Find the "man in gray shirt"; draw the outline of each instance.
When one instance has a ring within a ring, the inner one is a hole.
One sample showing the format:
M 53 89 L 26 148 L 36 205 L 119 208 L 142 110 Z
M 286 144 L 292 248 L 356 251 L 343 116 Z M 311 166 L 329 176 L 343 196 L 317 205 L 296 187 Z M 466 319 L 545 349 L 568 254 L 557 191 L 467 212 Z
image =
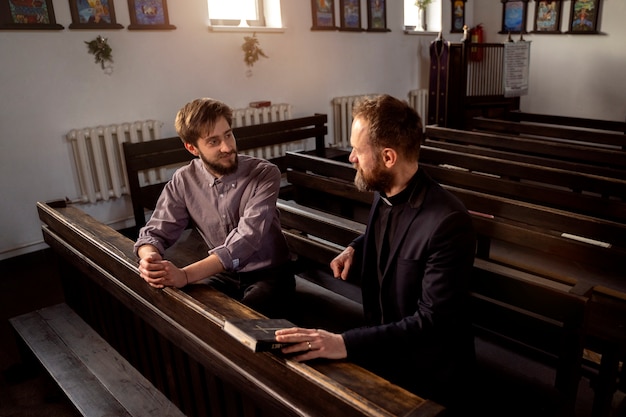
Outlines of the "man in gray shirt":
M 198 158 L 176 171 L 162 192 L 151 218 L 141 230 L 134 248 L 139 259 L 139 271 L 142 278 L 153 287 L 160 288 L 167 286 L 181 287 L 203 279 L 209 284 L 251 307 L 269 316 L 281 314 L 281 308 L 290 297 L 296 285 L 288 263 L 289 253 L 286 241 L 281 231 L 278 210 L 276 206 L 280 185 L 281 173 L 275 165 L 263 159 L 237 154 L 236 141 L 231 128 L 232 110 L 225 104 L 212 99 L 204 98 L 187 103 L 177 114 L 175 126 L 185 148 Z M 206 257 L 181 268 L 162 258 L 165 250 L 176 242 L 190 222 L 196 227 L 210 248 Z

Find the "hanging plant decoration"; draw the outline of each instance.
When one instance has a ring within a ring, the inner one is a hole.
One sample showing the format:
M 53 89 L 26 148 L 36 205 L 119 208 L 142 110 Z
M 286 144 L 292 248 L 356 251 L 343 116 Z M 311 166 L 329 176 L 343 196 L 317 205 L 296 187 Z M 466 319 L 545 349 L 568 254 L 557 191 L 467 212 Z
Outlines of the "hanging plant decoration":
M 256 33 L 253 33 L 253 36 L 244 36 L 244 42 L 242 45 L 242 49 L 244 52 L 244 62 L 249 68 L 246 73 L 249 78 L 253 74 L 251 69 L 256 62 L 260 59 L 260 57 L 268 58 L 268 57 L 259 46 L 259 41 L 256 36 Z
M 113 69 L 112 49 L 108 43 L 108 39 L 98 35 L 95 39 L 89 42 L 85 41 L 88 47 L 88 52 L 95 56 L 95 62 L 100 64 L 105 73 L 110 74 Z
M 432 3 L 433 0 L 416 0 L 414 5 L 418 7 L 418 9 L 423 9 L 427 8 L 428 5 Z

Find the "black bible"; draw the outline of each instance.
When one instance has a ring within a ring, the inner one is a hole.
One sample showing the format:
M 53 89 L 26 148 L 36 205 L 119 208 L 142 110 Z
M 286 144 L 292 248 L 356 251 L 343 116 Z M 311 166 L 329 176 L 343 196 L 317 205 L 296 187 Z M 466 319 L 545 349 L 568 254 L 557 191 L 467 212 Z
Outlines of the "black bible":
M 275 331 L 284 328 L 297 327 L 292 323 L 285 319 L 226 319 L 224 325 L 223 330 L 238 340 L 253 351 L 257 352 L 273 350 L 281 348 L 289 344 L 276 342 L 275 335 Z

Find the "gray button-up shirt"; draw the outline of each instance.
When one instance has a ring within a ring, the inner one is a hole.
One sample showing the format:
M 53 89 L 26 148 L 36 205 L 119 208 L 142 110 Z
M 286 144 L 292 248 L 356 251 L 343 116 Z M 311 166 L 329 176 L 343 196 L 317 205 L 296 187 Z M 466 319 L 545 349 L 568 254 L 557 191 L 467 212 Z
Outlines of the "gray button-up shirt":
M 191 219 L 211 249 L 208 253 L 217 255 L 226 271 L 245 272 L 280 265 L 287 261 L 289 255 L 286 241 L 281 230 L 278 210 L 276 206 L 280 185 L 281 173 L 275 165 L 265 160 L 244 155 L 238 155 L 239 163 L 237 171 L 218 179 L 208 172 L 201 160 L 197 158 L 187 165 L 178 169 L 165 187 L 150 219 L 140 231 L 135 247 L 135 253 L 141 245 L 152 244 L 162 253 L 179 238 Z

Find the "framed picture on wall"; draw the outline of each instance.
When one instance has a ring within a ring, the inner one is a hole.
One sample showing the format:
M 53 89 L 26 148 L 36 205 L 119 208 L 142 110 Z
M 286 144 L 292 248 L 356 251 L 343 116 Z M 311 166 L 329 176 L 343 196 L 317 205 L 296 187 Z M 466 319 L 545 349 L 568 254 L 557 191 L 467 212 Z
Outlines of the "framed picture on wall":
M 313 24 L 310 30 L 336 30 L 335 21 L 334 0 L 311 0 L 312 14 Z
M 169 19 L 167 5 L 167 0 L 128 0 L 128 4 L 131 23 L 128 27 L 129 30 L 171 30 L 176 29 L 176 26 L 170 24 Z
M 601 0 L 571 0 L 571 7 L 568 33 L 573 34 L 595 34 L 599 32 L 597 27 L 600 4 Z
M 362 31 L 361 22 L 361 5 L 360 0 L 340 0 L 340 30 L 355 31 Z
M 452 5 L 451 10 L 451 14 L 452 18 L 451 23 L 451 33 L 462 33 L 465 25 L 465 4 L 466 0 L 451 0 Z
M 368 31 L 385 31 L 383 32 L 391 31 L 387 28 L 386 15 L 386 0 L 367 0 L 368 26 Z
M 562 0 L 536 0 L 533 33 L 544 33 L 548 34 L 553 33 L 561 33 L 560 27 L 562 12 Z
M 65 28 L 61 25 L 56 23 L 52 0 L 41 0 L 37 1 L 27 0 L 0 0 L 0 29 L 11 30 L 21 29 L 28 30 L 59 30 Z
M 113 0 L 69 0 L 72 22 L 69 26 L 70 29 L 120 29 L 124 27 L 116 22 L 114 4 Z
M 502 28 L 499 33 L 503 34 L 514 33 L 526 33 L 527 11 L 527 6 L 528 0 L 500 0 L 503 4 L 502 19 Z

